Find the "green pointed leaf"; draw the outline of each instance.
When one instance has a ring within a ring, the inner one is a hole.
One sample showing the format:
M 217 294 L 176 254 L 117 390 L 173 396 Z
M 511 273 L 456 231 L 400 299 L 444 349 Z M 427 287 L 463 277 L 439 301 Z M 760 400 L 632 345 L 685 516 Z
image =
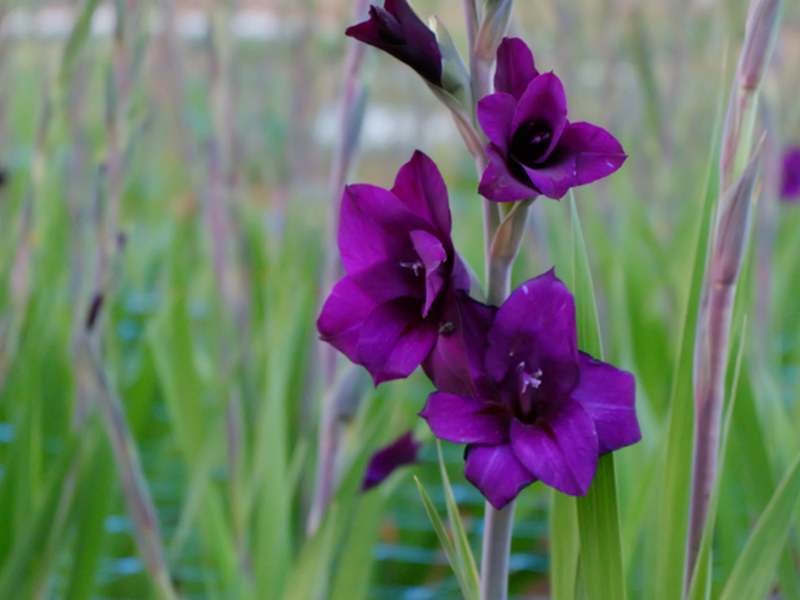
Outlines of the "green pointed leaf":
M 550 554 L 550 571 L 551 592 L 553 600 L 574 600 L 576 587 L 580 543 L 577 512 L 575 498 L 554 490 L 552 507 L 550 514 L 551 547 Z
M 576 499 L 580 539 L 582 573 L 588 600 L 607 600 L 611 598 L 622 600 L 626 598 L 614 459 L 612 453 L 599 458 L 596 474 L 586 496 Z M 573 272 L 572 291 L 575 298 L 579 348 L 598 359 L 602 359 L 602 347 L 588 256 L 573 194 L 570 192 L 573 244 Z
M 445 465 L 439 440 L 437 438 L 437 447 L 440 469 L 442 477 L 449 522 L 453 531 L 455 549 L 460 566 L 472 588 L 473 594 L 477 597 L 480 587 L 479 573 L 460 514 L 457 504 L 454 497 Z
M 738 559 L 721 595 L 719 600 L 763 600 L 767 595 L 772 582 L 785 544 L 790 530 L 790 525 L 800 492 L 800 454 L 798 454 L 757 523 L 741 554 Z
M 444 525 L 439 516 L 433 503 L 418 478 L 414 477 L 422 497 L 423 503 L 439 540 L 442 545 L 449 562 L 458 582 L 465 600 L 477 600 L 478 597 L 474 589 L 469 575 L 463 570 L 459 561 L 457 552 L 445 529 Z

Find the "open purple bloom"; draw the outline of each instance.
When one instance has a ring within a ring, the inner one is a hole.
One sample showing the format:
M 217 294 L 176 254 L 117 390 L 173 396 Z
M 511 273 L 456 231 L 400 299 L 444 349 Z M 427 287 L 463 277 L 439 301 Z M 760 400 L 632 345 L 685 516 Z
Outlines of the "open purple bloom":
M 490 142 L 485 150 L 490 162 L 483 174 L 479 189 L 480 193 L 489 200 L 505 202 L 527 199 L 541 194 L 556 199 L 563 197 L 571 187 L 587 184 L 612 174 L 621 166 L 627 157 L 618 141 L 604 129 L 585 122 L 571 123 L 567 120 L 567 105 L 563 86 L 559 78 L 552 73 L 539 74 L 535 67 L 532 53 L 525 43 L 517 38 L 505 38 L 498 48 L 496 73 L 494 82 L 496 92 L 480 100 L 477 111 L 478 120 Z
M 483 371 L 474 381 L 476 394 L 458 394 L 440 390 L 431 394 L 422 413 L 436 437 L 457 443 L 467 443 L 465 476 L 499 510 L 518 495 L 522 489 L 537 479 L 569 495 L 585 495 L 594 477 L 599 456 L 637 442 L 641 436 L 635 411 L 635 382 L 632 375 L 577 350 L 574 298 L 567 288 L 551 271 L 519 286 L 498 310 L 495 320 L 485 331 Z
M 372 5 L 369 10 L 370 14 L 369 20 L 350 27 L 345 31 L 346 35 L 383 50 L 411 67 L 431 84 L 441 87 L 442 81 L 442 58 L 435 34 L 414 12 L 406 0 L 385 0 L 383 8 Z
M 784 199 L 791 200 L 800 199 L 800 146 L 794 146 L 787 149 L 783 158 L 783 163 L 781 195 Z
M 373 454 L 367 469 L 362 485 L 362 491 L 368 490 L 380 484 L 399 467 L 416 462 L 419 449 L 423 445 L 413 439 L 412 431 L 409 431 L 391 444 L 380 449 Z
M 456 290 L 469 290 L 469 275 L 455 251 L 451 238 L 451 218 L 445 184 L 435 164 L 424 154 L 417 151 L 409 162 L 401 168 L 391 191 L 365 184 L 348 186 L 343 194 L 338 241 L 346 276 L 336 284 L 324 305 L 317 324 L 321 337 L 371 373 L 376 386 L 383 381 L 407 377 L 434 349 L 441 329 L 446 336 L 450 328 L 443 319 L 450 303 L 456 302 Z

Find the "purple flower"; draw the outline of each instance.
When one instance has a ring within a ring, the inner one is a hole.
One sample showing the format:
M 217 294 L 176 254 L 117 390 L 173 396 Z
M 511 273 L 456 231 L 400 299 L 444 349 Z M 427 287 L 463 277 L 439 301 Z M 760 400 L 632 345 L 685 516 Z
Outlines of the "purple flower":
M 787 149 L 783 158 L 783 168 L 782 177 L 781 196 L 785 199 L 796 199 L 800 198 L 800 146 L 794 146 Z
M 424 154 L 417 151 L 409 162 L 401 168 L 391 191 L 365 184 L 348 186 L 343 194 L 338 241 L 346 276 L 335 285 L 323 308 L 317 324 L 321 337 L 371 373 L 376 386 L 383 381 L 407 377 L 434 349 L 441 330 L 446 336 L 452 326 L 442 320 L 450 304 L 456 301 L 456 290 L 469 290 L 469 275 L 455 251 L 451 238 L 451 218 L 445 184 L 435 164 Z
M 431 394 L 422 413 L 436 437 L 458 443 L 467 443 L 465 475 L 498 510 L 506 505 L 525 487 L 538 479 L 569 495 L 584 495 L 593 480 L 599 456 L 639 441 L 641 436 L 635 412 L 635 382 L 633 376 L 577 350 L 574 300 L 570 292 L 551 271 L 525 283 L 514 292 L 498 311 L 494 322 L 486 331 L 483 362 L 484 369 L 474 382 L 477 393 L 469 395 L 438 391 Z
M 517 38 L 505 38 L 498 49 L 495 82 L 496 93 L 486 96 L 479 102 L 477 112 L 479 122 L 490 142 L 485 150 L 490 163 L 482 175 L 479 192 L 491 201 L 506 202 L 527 199 L 541 194 L 556 199 L 563 197 L 571 187 L 587 184 L 612 174 L 621 166 L 627 157 L 618 141 L 602 128 L 584 122 L 574 123 L 567 122 L 567 107 L 564 89 L 560 79 L 552 73 L 539 74 L 535 67 L 532 53 L 523 41 Z
M 368 490 L 382 483 L 393 471 L 402 466 L 416 462 L 419 449 L 421 448 L 422 444 L 413 440 L 412 431 L 408 432 L 391 444 L 380 449 L 373 454 L 367 469 L 362 485 L 362 491 Z
M 442 87 L 442 58 L 435 34 L 414 12 L 405 0 L 385 0 L 383 8 L 372 5 L 369 10 L 370 14 L 369 20 L 348 28 L 345 33 L 355 39 L 383 50 L 413 68 L 420 75 L 435 86 Z

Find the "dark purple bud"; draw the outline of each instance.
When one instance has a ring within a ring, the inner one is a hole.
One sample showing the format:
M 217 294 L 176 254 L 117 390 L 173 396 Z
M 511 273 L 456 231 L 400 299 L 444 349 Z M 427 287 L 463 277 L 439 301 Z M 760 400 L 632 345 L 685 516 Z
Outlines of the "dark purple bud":
M 384 7 L 371 6 L 369 20 L 350 27 L 345 31 L 346 35 L 383 50 L 411 67 L 426 80 L 437 87 L 442 86 L 442 56 L 435 34 L 414 12 L 405 0 L 385 0 Z
M 417 461 L 418 452 L 422 444 L 414 440 L 411 430 L 391 444 L 380 449 L 373 454 L 367 469 L 362 485 L 362 491 L 368 490 L 380 484 L 393 472 L 400 467 Z
M 783 158 L 781 193 L 782 198 L 786 200 L 800 200 L 800 146 L 794 146 L 787 149 Z

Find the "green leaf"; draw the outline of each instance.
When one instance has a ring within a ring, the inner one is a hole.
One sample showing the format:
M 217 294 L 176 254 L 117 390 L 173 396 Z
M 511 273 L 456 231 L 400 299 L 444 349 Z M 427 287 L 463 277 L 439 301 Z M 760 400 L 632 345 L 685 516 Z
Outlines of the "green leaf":
M 757 523 L 741 554 L 738 559 L 721 595 L 720 600 L 762 600 L 767 594 L 775 574 L 790 528 L 790 524 L 800 491 L 800 454 L 798 454 Z
M 720 95 L 713 136 L 715 141 L 709 151 L 704 188 L 698 212 L 690 290 L 684 306 L 672 385 L 663 472 L 658 520 L 658 534 L 656 538 L 656 558 L 655 579 L 651 580 L 654 587 L 655 600 L 680 600 L 683 596 L 683 577 L 676 575 L 684 569 L 693 440 L 694 409 L 692 380 L 694 340 L 709 238 L 712 211 L 717 193 L 717 173 L 715 157 L 719 154 L 719 133 L 722 112 Z
M 462 571 L 466 574 L 468 583 L 472 586 L 475 597 L 477 597 L 480 587 L 480 579 L 478 570 L 460 514 L 457 504 L 454 497 L 442 454 L 441 445 L 437 438 L 437 447 L 440 469 L 442 477 L 448 515 L 448 519 L 454 534 L 456 552 Z
M 554 490 L 552 507 L 550 514 L 551 547 L 550 554 L 550 571 L 551 592 L 553 600 L 574 600 L 575 594 L 580 543 L 577 512 L 575 498 Z
M 313 600 L 326 597 L 330 569 L 335 539 L 337 509 L 334 505 L 327 511 L 325 520 L 315 536 L 307 540 L 303 545 L 285 589 L 282 600 Z
M 469 574 L 464 571 L 459 561 L 457 552 L 450 539 L 434 505 L 418 478 L 414 477 L 422 498 L 424 506 L 433 525 L 435 531 L 442 545 L 449 562 L 458 582 L 465 600 L 477 600 L 478 597 L 474 588 Z
M 582 569 L 586 594 L 589 600 L 625 599 L 626 595 L 622 557 L 621 538 L 614 461 L 613 455 L 608 454 L 599 458 L 596 474 L 586 496 L 576 499 L 580 539 Z M 573 243 L 573 272 L 572 291 L 575 298 L 579 348 L 597 358 L 602 359 L 602 347 L 588 256 L 574 197 L 571 191 L 570 197 Z

